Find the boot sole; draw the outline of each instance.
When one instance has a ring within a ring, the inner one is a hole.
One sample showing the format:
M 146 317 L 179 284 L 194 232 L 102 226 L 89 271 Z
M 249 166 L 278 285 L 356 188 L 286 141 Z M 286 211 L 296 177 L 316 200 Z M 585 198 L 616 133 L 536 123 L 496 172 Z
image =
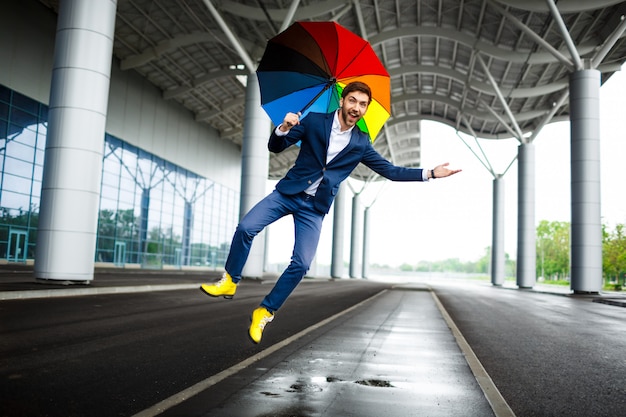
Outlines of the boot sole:
M 226 299 L 233 299 L 234 295 L 215 295 L 210 293 L 206 291 L 205 290 L 204 288 L 200 287 L 200 290 L 205 294 L 215 298 L 222 297 Z

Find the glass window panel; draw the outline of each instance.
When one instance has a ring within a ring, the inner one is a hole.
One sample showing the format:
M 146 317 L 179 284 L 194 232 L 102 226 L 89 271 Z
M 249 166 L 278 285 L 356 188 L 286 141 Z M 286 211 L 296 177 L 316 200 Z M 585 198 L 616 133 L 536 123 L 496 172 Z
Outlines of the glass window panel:
M 32 196 L 35 197 L 39 197 L 41 196 L 41 192 L 42 182 L 37 180 L 33 180 L 32 185 Z
M 35 152 L 35 156 L 34 161 L 37 166 L 42 167 L 43 167 L 44 163 L 45 152 L 43 150 L 37 149 Z
M 32 178 L 32 165 L 27 162 L 18 160 L 7 156 L 5 162 L 5 174 L 11 175 L 25 180 L 30 182 Z M 30 185 L 28 188 L 21 190 L 25 191 L 30 189 Z M 4 181 L 6 187 L 6 177 Z
M 124 177 L 120 179 L 119 185 L 120 189 L 122 189 L 128 191 L 134 191 L 136 188 L 136 182 L 132 179 Z
M 25 145 L 14 141 L 9 142 L 5 151 L 7 158 L 23 161 L 28 161 L 28 166 L 34 159 L 34 148 Z M 20 169 L 18 168 L 14 168 L 7 162 L 4 168 L 8 170 L 15 169 Z M 29 169 L 27 175 L 30 176 L 32 169 Z M 17 172 L 9 171 L 15 173 Z
M 108 172 L 103 172 L 102 175 L 102 182 L 103 186 L 108 186 L 117 188 L 118 183 L 119 179 L 115 174 Z
M 123 202 L 132 206 L 135 200 L 135 194 L 134 192 L 130 192 L 123 190 L 119 190 L 119 196 L 118 198 L 120 202 Z
M 4 102 L 0 101 L 0 119 L 6 123 L 9 119 L 9 104 Z M 0 129 L 0 134 L 4 133 Z
M 39 103 L 36 101 L 21 94 L 14 91 L 11 103 L 13 106 L 26 111 L 27 112 L 34 115 L 37 115 L 39 110 Z
M 14 209 L 18 209 L 27 210 L 30 205 L 30 197 L 28 194 L 13 192 L 7 189 L 3 189 L 2 193 L 0 196 L 0 206 L 5 208 Z
M 35 148 L 37 140 L 37 132 L 30 129 L 24 128 L 21 133 L 15 137 L 14 142 L 23 144 L 30 147 Z
M 117 187 L 113 186 L 105 185 L 103 184 L 101 188 L 101 198 L 103 198 L 108 199 L 113 201 L 117 201 L 119 197 L 119 191 Z
M 0 101 L 2 101 L 9 104 L 12 91 L 8 88 L 0 84 Z
M 24 128 L 37 123 L 38 116 L 24 111 L 19 109 L 15 107 L 12 107 L 10 113 L 10 120 L 9 118 L 10 123 L 20 128 Z
M 47 121 L 48 119 L 48 106 L 44 105 L 45 104 L 40 104 L 39 114 L 40 120 L 44 120 Z
M 32 176 L 34 180 L 38 180 L 41 181 L 43 177 L 43 166 L 34 165 L 33 168 L 33 174 Z

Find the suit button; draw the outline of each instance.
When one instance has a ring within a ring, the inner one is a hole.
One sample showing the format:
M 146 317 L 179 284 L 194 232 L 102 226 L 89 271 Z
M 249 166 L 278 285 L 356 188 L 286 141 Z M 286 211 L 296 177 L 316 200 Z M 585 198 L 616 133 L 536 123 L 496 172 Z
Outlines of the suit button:
M 310 179 L 308 182 L 309 185 L 313 183 L 312 182 Z

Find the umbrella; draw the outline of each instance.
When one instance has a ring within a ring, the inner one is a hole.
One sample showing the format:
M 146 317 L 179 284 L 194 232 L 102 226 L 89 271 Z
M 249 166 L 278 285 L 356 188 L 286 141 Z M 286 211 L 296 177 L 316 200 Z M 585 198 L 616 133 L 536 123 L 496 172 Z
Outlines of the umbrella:
M 331 112 L 339 107 L 339 100 L 344 87 L 350 82 L 359 81 L 368 84 L 372 91 L 372 100 L 365 115 L 357 124 L 360 129 L 368 134 L 373 142 L 390 114 L 390 79 L 388 73 L 367 41 L 335 22 L 296 22 L 284 31 L 268 41 L 266 49 L 257 69 L 261 95 L 261 104 L 274 124 L 279 125 L 287 112 L 300 113 L 303 119 L 310 112 Z

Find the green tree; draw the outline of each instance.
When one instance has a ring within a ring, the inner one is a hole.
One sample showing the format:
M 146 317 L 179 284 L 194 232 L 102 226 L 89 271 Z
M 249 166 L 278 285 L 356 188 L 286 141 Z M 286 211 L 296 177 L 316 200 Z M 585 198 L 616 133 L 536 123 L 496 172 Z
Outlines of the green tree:
M 612 232 L 608 232 L 606 225 L 602 226 L 603 242 L 603 274 L 605 279 L 609 282 L 620 287 L 624 284 L 624 274 L 626 274 L 626 237 L 624 228 L 624 224 L 618 224 Z M 622 279 L 620 283 L 620 276 Z
M 564 279 L 569 276 L 570 264 L 569 258 L 570 244 L 570 226 L 569 222 L 563 222 L 542 220 L 537 227 L 536 233 L 537 239 L 536 244 L 537 262 L 536 260 L 537 269 L 536 271 L 537 275 L 546 279 L 555 280 Z

